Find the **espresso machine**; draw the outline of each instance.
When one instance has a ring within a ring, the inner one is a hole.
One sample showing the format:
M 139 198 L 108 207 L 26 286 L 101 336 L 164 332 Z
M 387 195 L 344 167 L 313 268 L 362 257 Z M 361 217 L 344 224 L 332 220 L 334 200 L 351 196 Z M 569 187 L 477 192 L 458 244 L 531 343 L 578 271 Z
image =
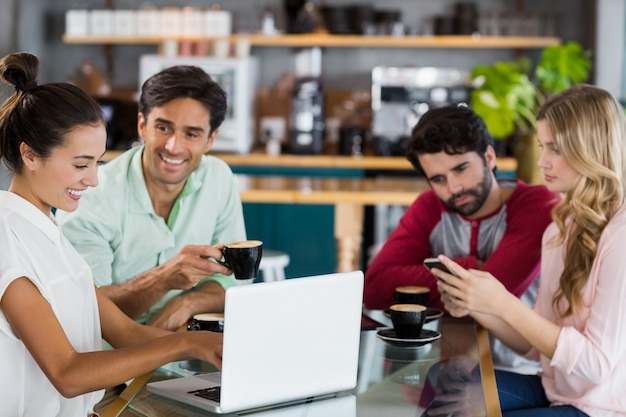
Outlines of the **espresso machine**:
M 451 104 L 469 103 L 471 87 L 470 76 L 468 72 L 453 68 L 423 67 L 386 67 L 380 66 L 374 68 L 372 72 L 372 135 L 376 153 L 383 156 L 404 156 L 406 147 L 406 142 L 419 118 L 430 109 Z
M 322 51 L 318 46 L 311 48 L 304 48 L 293 52 L 294 58 L 294 87 L 291 99 L 290 132 L 290 141 L 289 152 L 296 154 L 319 154 L 323 152 L 324 122 L 324 99 L 321 81 L 322 61 Z
M 301 78 L 296 81 L 294 91 L 291 102 L 291 126 L 290 133 L 291 137 L 290 144 L 290 152 L 296 154 L 320 154 L 323 150 L 324 120 L 323 95 L 319 78 Z

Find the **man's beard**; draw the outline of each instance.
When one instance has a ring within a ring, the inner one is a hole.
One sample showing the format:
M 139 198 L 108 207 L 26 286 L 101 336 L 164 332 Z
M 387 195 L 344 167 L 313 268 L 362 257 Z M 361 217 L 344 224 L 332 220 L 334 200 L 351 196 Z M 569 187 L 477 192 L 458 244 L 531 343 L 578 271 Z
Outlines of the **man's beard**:
M 474 214 L 479 211 L 487 199 L 492 187 L 493 178 L 486 163 L 482 180 L 473 187 L 462 192 L 451 196 L 448 200 L 444 201 L 444 204 L 453 211 L 465 216 L 469 216 Z M 474 198 L 461 206 L 457 206 L 454 201 L 459 198 L 464 196 L 471 196 Z

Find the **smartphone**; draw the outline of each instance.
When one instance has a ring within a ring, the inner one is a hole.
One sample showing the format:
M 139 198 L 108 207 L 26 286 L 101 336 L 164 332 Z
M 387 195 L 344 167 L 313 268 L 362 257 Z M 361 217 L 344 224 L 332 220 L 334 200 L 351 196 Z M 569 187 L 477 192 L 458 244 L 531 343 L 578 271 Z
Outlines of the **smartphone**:
M 428 268 L 429 270 L 433 268 L 436 268 L 452 275 L 456 275 L 448 269 L 439 259 L 435 258 L 425 258 L 423 262 L 424 266 Z

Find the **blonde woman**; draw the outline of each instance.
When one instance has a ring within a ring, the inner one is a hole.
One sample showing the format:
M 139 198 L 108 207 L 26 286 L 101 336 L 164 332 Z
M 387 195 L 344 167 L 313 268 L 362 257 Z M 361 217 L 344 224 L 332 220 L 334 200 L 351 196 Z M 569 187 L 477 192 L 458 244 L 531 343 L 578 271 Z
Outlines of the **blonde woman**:
M 553 223 L 547 228 L 542 241 L 541 282 L 534 310 L 529 308 L 512 295 L 489 273 L 471 269 L 467 270 L 444 256 L 439 257 L 454 275 L 438 270 L 432 272 L 442 280 L 438 285 L 447 310 L 456 316 L 470 315 L 516 351 L 541 360 L 543 370 L 541 375 L 521 375 L 499 371 L 496 375 L 503 416 L 626 416 L 626 397 L 623 392 L 626 379 L 626 210 L 624 203 L 624 177 L 626 158 L 626 120 L 622 108 L 607 91 L 588 85 L 579 85 L 552 97 L 545 102 L 538 115 L 538 137 L 542 150 L 538 165 L 542 168 L 548 189 L 563 194 L 563 199 L 553 210 Z

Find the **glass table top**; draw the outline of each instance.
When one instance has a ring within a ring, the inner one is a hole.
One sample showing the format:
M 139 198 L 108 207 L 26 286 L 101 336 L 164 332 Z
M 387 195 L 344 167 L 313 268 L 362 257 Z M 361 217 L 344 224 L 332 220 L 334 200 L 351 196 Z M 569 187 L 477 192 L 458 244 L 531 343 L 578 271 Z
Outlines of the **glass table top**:
M 425 324 L 428 331 L 441 333 L 440 339 L 418 346 L 390 343 L 377 335 L 380 329 L 361 331 L 361 339 L 357 385 L 353 390 L 339 393 L 333 398 L 322 399 L 307 403 L 229 415 L 248 415 L 256 417 L 319 416 L 373 417 L 388 416 L 398 417 L 459 416 L 475 417 L 493 415 L 493 401 L 497 401 L 490 353 L 486 335 L 482 340 L 473 321 L 443 317 Z M 204 416 L 212 414 L 198 408 L 151 393 L 144 387 L 122 412 L 120 416 Z M 216 370 L 210 364 L 198 361 L 183 361 L 169 364 L 156 371 L 152 376 L 152 380 L 192 375 L 199 372 L 212 372 Z M 390 322 L 380 311 L 372 311 L 367 314 L 386 326 Z M 486 385 L 484 379 L 491 381 Z

